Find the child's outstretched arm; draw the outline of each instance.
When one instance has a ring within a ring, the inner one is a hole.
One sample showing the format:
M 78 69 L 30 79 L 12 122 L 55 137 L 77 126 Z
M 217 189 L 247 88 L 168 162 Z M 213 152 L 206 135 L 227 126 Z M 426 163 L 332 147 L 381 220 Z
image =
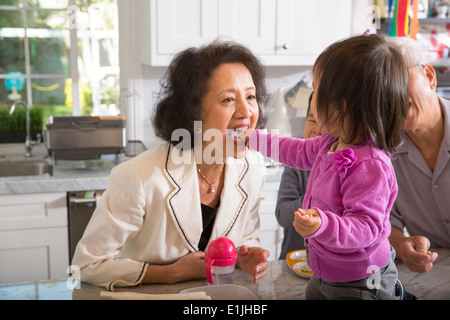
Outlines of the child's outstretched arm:
M 260 152 L 265 157 L 270 158 L 275 161 L 280 162 L 290 167 L 305 170 L 311 170 L 319 145 L 318 139 L 321 137 L 307 139 L 288 137 L 284 137 L 277 134 L 267 134 L 263 133 L 259 130 L 255 130 L 251 132 L 249 130 L 247 134 L 250 148 Z

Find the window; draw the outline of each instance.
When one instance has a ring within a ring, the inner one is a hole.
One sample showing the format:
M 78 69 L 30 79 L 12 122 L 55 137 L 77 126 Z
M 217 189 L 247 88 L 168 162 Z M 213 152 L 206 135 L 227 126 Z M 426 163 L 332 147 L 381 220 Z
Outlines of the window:
M 119 95 L 118 22 L 117 0 L 0 0 L 0 107 L 9 107 L 18 99 L 26 101 L 29 105 L 40 106 L 44 114 L 44 123 L 48 116 L 87 115 L 116 115 L 120 113 L 118 106 Z

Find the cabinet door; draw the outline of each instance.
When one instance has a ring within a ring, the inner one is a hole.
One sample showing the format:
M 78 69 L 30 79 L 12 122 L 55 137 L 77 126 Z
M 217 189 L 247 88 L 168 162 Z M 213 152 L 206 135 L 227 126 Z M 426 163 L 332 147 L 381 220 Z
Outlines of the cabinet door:
M 333 1 L 325 0 L 278 0 L 277 27 L 277 43 L 276 47 L 277 55 L 282 55 L 285 59 L 286 63 L 293 62 L 296 64 L 313 64 L 317 55 L 321 53 L 327 46 L 336 41 L 350 36 L 352 33 L 353 9 L 353 0 L 337 0 Z
M 67 206 L 66 193 L 47 193 L 39 194 L 22 194 L 4 195 L 0 196 L 0 231 L 11 230 L 44 228 L 62 226 L 67 226 Z
M 69 262 L 68 233 L 66 193 L 33 194 L 7 195 L 0 196 L 0 283 L 50 279 L 55 278 L 61 278 L 67 276 L 66 269 Z
M 248 0 L 244 1 L 232 0 L 152 0 L 150 10 L 150 31 L 143 36 L 151 38 L 150 49 L 144 48 L 144 61 L 154 66 L 168 65 L 174 54 L 189 47 L 203 45 L 217 38 L 236 41 L 249 47 L 255 54 L 264 55 L 275 55 L 276 17 L 276 0 Z M 151 57 L 149 61 L 145 56 L 149 54 L 149 50 Z M 144 43 L 149 41 L 144 39 Z
M 180 51 L 189 47 L 201 45 L 211 41 L 217 37 L 218 33 L 217 10 L 217 0 L 152 0 L 150 10 L 151 13 L 150 18 L 151 33 L 144 36 L 151 38 L 151 53 L 152 57 L 150 61 L 152 65 L 168 65 L 173 55 Z M 143 40 L 148 42 L 148 39 Z
M 275 213 L 278 192 L 280 181 L 270 181 L 265 184 L 262 191 L 259 211 L 260 215 L 260 227 L 258 234 L 260 241 L 261 247 L 269 251 L 270 252 L 270 256 L 268 260 L 278 260 L 281 248 L 281 243 L 283 239 L 283 231 L 276 220 Z
M 362 10 L 363 6 L 356 5 L 356 0 L 240 0 L 148 0 L 143 3 L 148 7 L 144 8 L 144 20 L 143 62 L 155 66 L 167 66 L 176 53 L 188 47 L 205 44 L 219 37 L 236 41 L 248 46 L 267 65 L 312 65 L 318 54 L 330 44 L 338 40 L 351 35 L 355 27 L 353 15 Z
M 34 229 L 7 231 L 0 231 L 0 283 L 20 282 L 27 281 L 43 280 L 67 277 L 68 253 L 67 227 L 59 227 L 57 228 Z
M 223 35 L 247 46 L 251 48 L 252 52 L 258 55 L 263 54 L 275 54 L 276 20 L 276 0 L 219 0 L 218 14 L 219 28 L 219 35 Z

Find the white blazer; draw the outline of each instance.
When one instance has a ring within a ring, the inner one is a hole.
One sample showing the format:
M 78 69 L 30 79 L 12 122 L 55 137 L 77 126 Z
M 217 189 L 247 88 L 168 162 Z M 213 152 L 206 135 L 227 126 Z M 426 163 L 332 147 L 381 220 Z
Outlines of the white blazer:
M 148 264 L 170 264 L 190 252 L 198 251 L 198 244 L 203 229 L 198 179 L 196 165 L 192 159 L 191 164 L 177 164 L 172 157 L 173 147 L 167 144 L 147 151 L 136 157 L 115 167 L 111 173 L 109 187 L 98 202 L 97 207 L 76 249 L 72 264 L 78 266 L 81 271 L 81 281 L 93 283 L 113 290 L 113 286 L 129 286 L 141 283 L 145 274 Z M 250 246 L 259 246 L 259 240 L 256 235 L 259 225 L 259 207 L 261 190 L 265 180 L 265 168 L 262 156 L 254 151 L 248 151 L 246 157 L 239 159 L 228 158 L 225 170 L 225 179 L 219 207 L 210 240 L 223 236 L 232 240 L 237 248 L 244 244 Z

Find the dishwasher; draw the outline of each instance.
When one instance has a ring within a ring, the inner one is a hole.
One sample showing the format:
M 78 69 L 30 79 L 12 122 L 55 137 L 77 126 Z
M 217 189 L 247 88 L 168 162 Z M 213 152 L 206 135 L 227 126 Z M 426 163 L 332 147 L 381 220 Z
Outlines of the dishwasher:
M 67 192 L 68 212 L 69 245 L 69 263 L 71 264 L 76 247 L 84 232 L 96 207 L 97 200 L 100 198 L 104 191 L 105 190 L 89 190 L 85 191 Z

